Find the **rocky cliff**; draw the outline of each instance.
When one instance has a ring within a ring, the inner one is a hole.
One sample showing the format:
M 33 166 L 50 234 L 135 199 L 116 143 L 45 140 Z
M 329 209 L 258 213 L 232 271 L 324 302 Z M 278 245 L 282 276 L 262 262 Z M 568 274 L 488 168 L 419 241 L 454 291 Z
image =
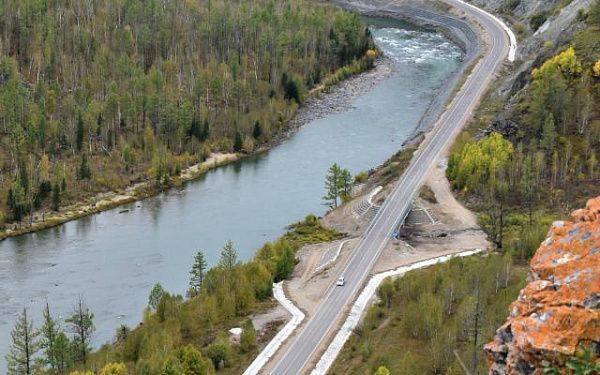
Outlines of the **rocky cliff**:
M 531 262 L 528 284 L 520 293 L 519 297 L 510 307 L 510 315 L 505 323 L 497 332 L 493 342 L 486 345 L 485 349 L 490 367 L 490 374 L 544 374 L 544 368 L 555 367 L 560 374 L 569 373 L 565 365 L 568 359 L 581 354 L 585 347 L 591 350 L 595 362 L 600 360 L 600 196 L 589 201 L 584 209 L 577 210 L 571 214 L 571 220 L 555 222 L 552 227 L 547 238 L 538 249 Z

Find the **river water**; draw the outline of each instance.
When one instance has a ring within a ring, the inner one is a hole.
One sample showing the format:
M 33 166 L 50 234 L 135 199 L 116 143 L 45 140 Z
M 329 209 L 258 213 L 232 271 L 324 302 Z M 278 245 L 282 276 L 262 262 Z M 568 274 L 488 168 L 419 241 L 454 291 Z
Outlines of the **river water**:
M 267 153 L 208 172 L 203 177 L 153 198 L 80 219 L 54 228 L 6 240 L 0 243 L 0 374 L 5 370 L 4 356 L 8 351 L 10 333 L 18 312 L 26 306 L 37 324 L 41 323 L 41 308 L 48 300 L 53 313 L 65 319 L 80 293 L 94 312 L 96 329 L 94 340 L 96 345 L 112 340 L 117 327 L 123 323 L 134 327 L 140 320 L 152 285 L 159 281 L 167 291 L 184 294 L 187 286 L 189 269 L 196 251 L 202 248 L 210 265 L 215 264 L 224 243 L 231 238 L 243 260 L 249 259 L 264 242 L 275 239 L 285 231 L 285 227 L 311 213 L 322 215 L 326 210 L 321 198 L 324 193 L 324 177 L 329 166 L 335 162 L 355 173 L 380 164 L 401 148 L 402 142 L 411 134 L 437 89 L 458 69 L 462 55 L 459 49 L 439 34 L 423 31 L 398 22 L 391 23 L 370 20 L 373 34 L 378 45 L 392 61 L 395 73 L 354 102 L 351 110 L 330 115 L 305 125 L 291 138 Z

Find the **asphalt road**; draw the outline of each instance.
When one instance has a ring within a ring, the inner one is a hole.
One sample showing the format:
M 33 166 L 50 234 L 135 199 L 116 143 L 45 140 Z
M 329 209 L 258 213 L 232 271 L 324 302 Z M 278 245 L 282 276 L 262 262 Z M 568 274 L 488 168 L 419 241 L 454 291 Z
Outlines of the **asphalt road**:
M 342 287 L 331 287 L 316 312 L 291 340 L 286 352 L 273 367 L 272 374 L 281 375 L 302 374 L 310 371 L 308 365 L 315 355 L 317 350 L 327 344 L 324 340 L 331 340 L 330 333 L 340 320 L 344 309 L 352 303 L 369 275 L 374 264 L 397 228 L 404 220 L 410 211 L 412 202 L 418 191 L 426 174 L 453 140 L 475 109 L 482 95 L 507 56 L 509 48 L 509 39 L 502 27 L 491 17 L 456 0 L 444 0 L 457 8 L 463 10 L 485 28 L 489 45 L 480 61 L 460 91 L 415 154 L 409 166 L 399 180 L 365 233 L 348 263 L 343 275 L 346 279 L 346 285 Z

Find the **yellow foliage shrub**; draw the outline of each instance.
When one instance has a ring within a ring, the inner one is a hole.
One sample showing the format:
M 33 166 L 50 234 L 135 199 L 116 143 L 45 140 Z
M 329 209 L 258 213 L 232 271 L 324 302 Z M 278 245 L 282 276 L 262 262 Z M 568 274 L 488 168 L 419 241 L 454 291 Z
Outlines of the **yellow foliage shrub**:
M 569 48 L 548 60 L 538 69 L 534 69 L 532 73 L 535 80 L 547 75 L 545 74 L 555 69 L 559 69 L 565 76 L 576 76 L 582 73 L 583 69 L 581 63 L 577 57 L 573 47 L 569 47 Z
M 593 68 L 593 75 L 596 77 L 600 77 L 600 60 L 598 60 L 595 64 Z
M 378 52 L 372 49 L 368 49 L 366 53 L 366 55 L 367 57 L 372 59 L 377 57 L 378 56 Z
M 127 369 L 124 363 L 108 363 L 108 364 L 104 366 L 100 372 L 100 375 L 127 375 Z

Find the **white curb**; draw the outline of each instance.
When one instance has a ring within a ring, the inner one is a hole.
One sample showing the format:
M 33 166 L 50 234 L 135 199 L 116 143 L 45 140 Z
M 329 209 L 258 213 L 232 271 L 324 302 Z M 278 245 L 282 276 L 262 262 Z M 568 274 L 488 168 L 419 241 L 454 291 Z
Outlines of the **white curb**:
M 502 28 L 507 34 L 509 38 L 510 44 L 509 52 L 507 58 L 509 62 L 514 62 L 516 55 L 517 46 L 517 42 L 516 37 L 510 28 L 500 19 L 496 16 L 484 10 L 462 0 L 454 0 L 484 14 L 494 19 Z
M 283 343 L 293 332 L 303 320 L 305 317 L 304 313 L 295 306 L 285 295 L 283 288 L 283 282 L 273 284 L 273 294 L 275 298 L 292 316 L 292 318 L 277 334 L 261 352 L 244 372 L 243 375 L 257 375 L 259 372 L 280 347 Z
M 327 267 L 336 261 L 339 256 L 342 249 L 344 245 L 352 239 L 348 239 L 341 242 L 338 247 L 336 253 L 334 257 L 325 263 L 319 266 L 315 269 L 315 273 L 316 273 Z

